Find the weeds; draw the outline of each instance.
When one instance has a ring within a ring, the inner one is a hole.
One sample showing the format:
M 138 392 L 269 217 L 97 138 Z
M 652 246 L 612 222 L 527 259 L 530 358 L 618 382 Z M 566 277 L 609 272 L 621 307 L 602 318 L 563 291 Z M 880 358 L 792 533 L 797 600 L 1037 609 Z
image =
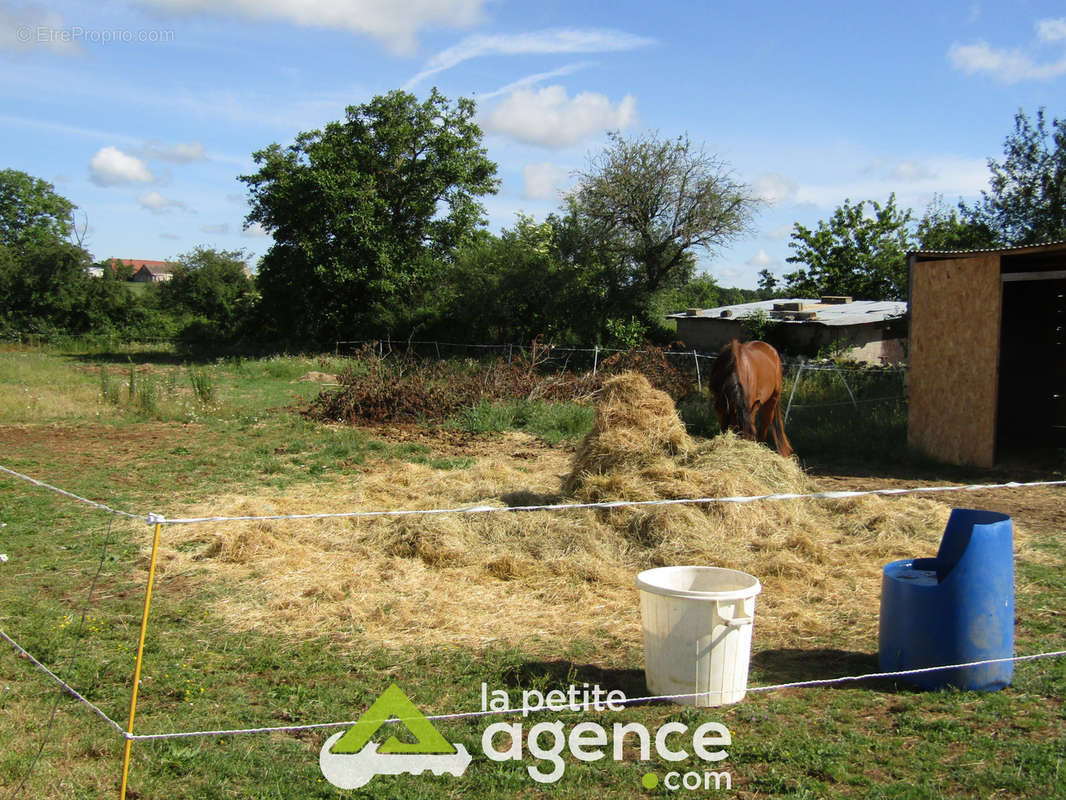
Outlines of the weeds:
M 146 417 L 153 418 L 158 417 L 159 409 L 158 395 L 156 383 L 152 376 L 146 374 L 140 382 L 139 389 L 134 393 L 132 380 L 131 384 L 131 401 L 138 413 Z
M 213 381 L 206 371 L 193 368 L 189 370 L 189 378 L 195 398 L 204 407 L 209 407 L 214 405 L 216 401 L 216 392 L 215 385 Z
M 110 372 L 106 367 L 102 367 L 100 374 L 100 396 L 108 403 L 117 407 L 120 403 L 120 386 L 113 380 Z

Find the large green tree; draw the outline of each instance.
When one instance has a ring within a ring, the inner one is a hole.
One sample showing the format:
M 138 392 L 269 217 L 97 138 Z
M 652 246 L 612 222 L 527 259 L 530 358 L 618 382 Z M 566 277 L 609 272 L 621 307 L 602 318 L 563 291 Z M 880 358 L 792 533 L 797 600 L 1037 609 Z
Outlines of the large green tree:
M 251 209 L 247 222 L 260 224 L 274 236 L 274 244 L 261 261 L 259 274 L 263 319 L 274 335 L 321 342 L 337 337 L 405 332 L 427 292 L 434 290 L 443 263 L 483 221 L 484 211 L 478 197 L 497 191 L 496 167 L 483 149 L 473 101 L 461 98 L 453 105 L 435 90 L 423 103 L 407 92 L 393 91 L 346 110 L 346 118 L 315 131 L 300 133 L 288 148 L 275 144 L 254 154 L 259 171 L 241 178 L 250 190 Z
M 175 258 L 177 267 L 170 280 L 158 285 L 159 306 L 178 319 L 180 341 L 189 346 L 198 347 L 216 347 L 233 341 L 246 334 L 256 296 L 254 282 L 248 274 L 243 252 L 197 247 L 192 251 Z
M 71 214 L 75 207 L 73 203 L 55 192 L 53 185 L 44 180 L 14 169 L 0 170 L 0 245 L 18 249 L 40 245 L 49 245 L 68 236 L 72 229 Z
M 989 160 L 990 178 L 990 191 L 982 193 L 982 200 L 971 212 L 973 217 L 993 230 L 999 242 L 1010 247 L 1066 239 L 1066 120 L 1053 119 L 1049 127 L 1043 107 L 1031 121 L 1023 111 L 1016 113 L 1014 131 L 1005 140 L 1003 161 Z
M 927 251 L 944 251 L 967 250 L 990 248 L 997 246 L 998 242 L 996 235 L 990 226 L 976 215 L 961 202 L 954 208 L 949 208 L 944 204 L 942 196 L 937 195 L 930 204 L 922 218 L 918 223 L 915 233 L 918 248 Z
M 247 314 L 254 295 L 254 284 L 247 272 L 244 253 L 240 251 L 228 251 L 202 247 L 197 248 L 174 259 L 178 267 L 170 279 L 159 286 L 160 301 L 164 306 L 186 314 L 216 323 L 220 329 L 230 331 L 239 326 Z
M 526 343 L 539 336 L 554 343 L 574 343 L 573 328 L 581 323 L 581 316 L 575 314 L 580 306 L 574 291 L 574 275 L 559 258 L 554 218 L 538 223 L 531 217 L 520 215 L 514 227 L 502 231 L 499 235 L 483 232 L 462 248 L 441 290 L 445 295 L 441 327 L 453 334 L 474 342 Z
M 111 299 L 109 293 L 94 285 L 86 272 L 91 258 L 85 250 L 65 240 L 72 230 L 71 213 L 75 206 L 71 201 L 57 194 L 50 183 L 17 170 L 0 170 L 0 330 L 45 333 L 60 331 L 84 332 L 97 325 L 106 323 L 106 315 L 101 317 L 101 302 Z
M 713 251 L 747 232 L 758 203 L 747 186 L 735 179 L 724 162 L 691 143 L 687 136 L 666 140 L 652 134 L 629 139 L 612 132 L 608 146 L 579 175 L 579 188 L 571 195 L 567 212 L 561 218 L 571 229 L 569 253 L 575 257 L 593 258 L 599 262 L 598 271 L 607 283 L 608 307 L 624 316 L 628 309 L 648 311 L 653 293 L 662 288 L 680 287 L 694 276 L 697 250 Z M 585 243 L 577 242 L 574 237 L 584 237 Z
M 899 300 L 907 297 L 907 253 L 912 244 L 908 227 L 911 219 L 911 211 L 897 209 L 894 193 L 884 205 L 871 201 L 862 201 L 853 205 L 849 199 L 836 209 L 828 221 L 823 220 L 812 230 L 796 222 L 791 236 L 790 247 L 794 253 L 786 261 L 804 266 L 784 276 L 786 293 L 800 296 L 843 295 L 866 300 Z
M 86 274 L 90 261 L 88 253 L 81 248 L 67 242 L 56 241 L 20 248 L 0 246 L 0 327 L 12 331 L 46 333 L 62 331 L 76 333 L 85 332 L 104 320 L 97 319 L 95 303 L 90 302 L 94 280 Z

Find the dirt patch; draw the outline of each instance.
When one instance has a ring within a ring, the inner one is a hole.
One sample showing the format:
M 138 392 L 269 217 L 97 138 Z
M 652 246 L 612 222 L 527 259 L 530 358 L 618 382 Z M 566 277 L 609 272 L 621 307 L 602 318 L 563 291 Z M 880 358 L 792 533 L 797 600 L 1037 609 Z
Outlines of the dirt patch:
M 48 474 L 31 476 L 48 481 L 59 481 L 73 475 L 83 479 L 88 475 L 99 478 L 92 482 L 99 492 L 111 492 L 117 486 L 135 485 L 144 479 L 139 472 L 166 457 L 166 453 L 176 445 L 176 439 L 184 439 L 188 434 L 199 430 L 199 426 L 147 422 L 120 428 L 107 425 L 63 425 L 5 426 L 0 429 L 0 442 L 12 453 L 24 451 L 48 458 L 51 463 Z
M 953 507 L 979 508 L 1008 514 L 1027 531 L 1033 534 L 1063 534 L 1066 530 L 1066 488 L 1060 486 L 947 492 L 938 492 L 926 495 Z M 951 480 L 932 480 L 925 478 L 898 478 L 840 474 L 835 475 L 821 474 L 814 479 L 828 491 L 891 489 L 928 486 L 932 487 L 950 485 L 976 485 L 1005 482 L 1011 478 L 991 477 L 987 474 L 975 473 L 956 476 Z M 1033 475 L 1030 480 L 1041 481 L 1041 476 Z
M 313 382 L 327 384 L 337 384 L 338 380 L 337 375 L 316 371 L 309 371 L 296 380 L 299 382 Z

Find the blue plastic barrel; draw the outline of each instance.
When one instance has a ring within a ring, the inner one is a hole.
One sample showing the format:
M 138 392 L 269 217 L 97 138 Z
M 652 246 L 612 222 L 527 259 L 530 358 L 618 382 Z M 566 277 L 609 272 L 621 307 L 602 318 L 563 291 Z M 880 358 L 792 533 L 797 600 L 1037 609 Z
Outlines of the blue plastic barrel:
M 969 509 L 953 509 L 936 557 L 908 559 L 888 563 L 883 570 L 879 636 L 879 663 L 882 671 L 898 671 L 1013 657 L 1014 605 L 1012 518 L 1002 513 Z M 928 690 L 950 686 L 968 690 L 993 691 L 1011 684 L 1014 663 L 1008 662 L 922 673 L 901 678 L 911 684 Z

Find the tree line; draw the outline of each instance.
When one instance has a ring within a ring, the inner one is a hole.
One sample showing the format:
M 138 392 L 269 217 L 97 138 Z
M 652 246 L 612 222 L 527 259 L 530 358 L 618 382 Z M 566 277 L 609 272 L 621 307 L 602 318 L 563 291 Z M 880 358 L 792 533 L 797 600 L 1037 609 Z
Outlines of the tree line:
M 918 219 L 890 196 L 886 203 L 848 200 L 814 229 L 795 224 L 790 243 L 795 270 L 780 277 L 763 270 L 757 291 L 725 288 L 697 270 L 697 254 L 718 249 L 750 231 L 761 202 L 720 159 L 683 137 L 609 135 L 607 147 L 577 175 L 576 188 L 541 222 L 520 214 L 513 226 L 494 234 L 487 229 L 482 198 L 498 190 L 497 166 L 483 148 L 472 99 L 452 103 L 434 90 L 425 101 L 398 90 L 346 109 L 346 118 L 298 135 L 287 147 L 275 143 L 253 154 L 257 171 L 239 177 L 249 192 L 248 224 L 259 224 L 274 237 L 253 278 L 246 274 L 243 252 L 198 248 L 179 257 L 172 280 L 131 293 L 127 275 L 107 262 L 101 279 L 89 277 L 90 255 L 80 244 L 73 220 L 74 205 L 43 180 L 15 170 L 0 170 L 0 335 L 18 332 L 108 333 L 131 338 L 164 338 L 203 349 L 321 348 L 341 338 L 432 338 L 486 343 L 528 341 L 539 336 L 559 344 L 625 346 L 671 339 L 664 315 L 690 306 L 709 307 L 777 296 L 850 295 L 859 299 L 900 299 L 906 297 L 906 252 L 1008 246 L 1066 238 L 1066 122 L 1018 113 L 1001 161 L 990 159 L 990 188 L 976 203 L 947 206 L 940 197 Z

